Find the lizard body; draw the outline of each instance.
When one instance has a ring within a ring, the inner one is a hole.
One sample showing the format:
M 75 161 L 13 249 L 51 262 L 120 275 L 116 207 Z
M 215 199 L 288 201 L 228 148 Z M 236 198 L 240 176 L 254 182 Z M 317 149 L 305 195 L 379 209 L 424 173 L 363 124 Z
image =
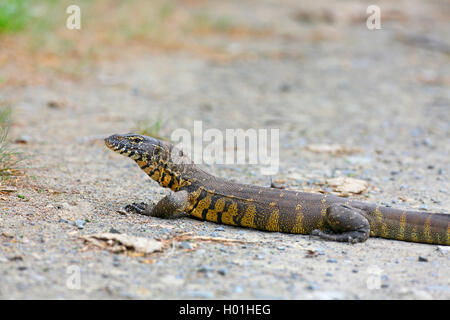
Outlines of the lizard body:
M 316 194 L 234 183 L 211 175 L 199 168 L 185 155 L 171 144 L 149 137 L 133 134 L 113 135 L 104 140 L 106 145 L 114 151 L 134 159 L 142 170 L 163 187 L 170 188 L 173 192 L 155 205 L 139 204 L 128 205 L 125 209 L 147 215 L 167 218 L 178 212 L 185 212 L 199 219 L 220 223 L 269 231 L 315 235 L 328 240 L 355 242 L 364 242 L 369 236 L 415 242 L 450 245 L 450 214 L 401 210 L 347 199 L 326 194 Z

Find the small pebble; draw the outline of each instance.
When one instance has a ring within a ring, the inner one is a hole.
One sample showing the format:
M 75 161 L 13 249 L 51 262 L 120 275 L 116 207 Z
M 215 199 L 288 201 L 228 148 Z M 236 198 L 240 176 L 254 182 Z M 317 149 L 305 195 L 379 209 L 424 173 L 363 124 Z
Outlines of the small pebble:
M 209 272 L 213 272 L 215 270 L 211 267 L 207 266 L 202 266 L 196 271 L 198 272 L 205 273 Z
M 286 83 L 282 84 L 279 88 L 279 90 L 282 92 L 290 92 L 291 90 L 291 85 L 290 85 Z
M 337 259 L 331 258 L 326 261 L 329 263 L 336 263 L 339 261 L 335 260 Z
M 307 287 L 307 289 L 311 290 L 313 291 L 318 289 L 319 287 L 318 283 L 314 281 L 313 281 L 309 283 Z
M 159 235 L 170 234 L 170 230 L 168 228 L 164 228 L 160 230 L 156 233 Z
M 434 198 L 429 199 L 434 203 L 437 204 L 441 204 L 442 202 L 441 201 Z
M 424 257 L 420 256 L 418 258 L 419 263 L 420 262 L 428 262 L 428 259 Z
M 316 248 L 315 250 L 314 248 L 314 252 L 318 255 L 323 255 L 327 254 L 324 252 L 326 251 L 321 248 Z
M 422 141 L 423 145 L 424 145 L 428 147 L 433 147 L 433 143 L 432 142 L 429 138 L 426 138 Z
M 217 272 L 221 275 L 223 276 L 227 274 L 228 272 L 229 271 L 225 268 L 219 268 Z
M 83 229 L 85 224 L 86 224 L 86 221 L 84 220 L 77 219 L 76 221 L 75 219 L 74 225 L 79 229 Z
M 192 249 L 194 248 L 193 244 L 187 241 L 183 241 L 185 242 L 181 242 L 178 246 L 179 248 L 184 249 Z
M 30 141 L 31 137 L 28 135 L 23 135 L 21 136 L 14 141 L 15 143 L 22 144 L 26 144 Z
M 61 218 L 61 220 L 60 218 L 58 222 L 62 223 L 73 224 L 71 221 L 64 219 Z
M 233 293 L 241 293 L 243 292 L 243 288 L 240 286 L 235 286 L 233 290 Z

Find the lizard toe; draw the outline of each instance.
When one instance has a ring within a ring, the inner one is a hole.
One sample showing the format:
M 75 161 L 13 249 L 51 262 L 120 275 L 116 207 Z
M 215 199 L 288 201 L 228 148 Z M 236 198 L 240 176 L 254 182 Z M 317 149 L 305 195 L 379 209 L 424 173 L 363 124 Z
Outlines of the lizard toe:
M 137 213 L 142 214 L 145 210 L 147 206 L 145 203 L 134 203 L 127 205 L 123 208 L 126 212 L 131 213 Z

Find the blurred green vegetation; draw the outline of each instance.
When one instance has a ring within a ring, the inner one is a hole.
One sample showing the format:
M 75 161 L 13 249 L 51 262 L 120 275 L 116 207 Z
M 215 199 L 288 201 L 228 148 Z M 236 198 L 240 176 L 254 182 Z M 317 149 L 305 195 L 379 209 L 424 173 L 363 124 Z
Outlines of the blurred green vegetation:
M 11 115 L 11 111 L 10 107 L 0 104 L 0 180 L 4 180 L 13 176 L 17 175 L 19 171 L 19 164 L 23 159 L 21 154 L 13 149 L 11 147 L 8 137 Z
M 264 34 L 264 30 L 238 24 L 231 17 L 225 16 L 209 7 L 207 3 L 176 0 L 76 0 L 0 0 L 0 43 L 4 44 L 0 49 L 0 53 L 6 52 L 5 56 L 9 56 L 8 64 L 17 66 L 22 70 L 27 69 L 32 75 L 42 75 L 50 72 L 73 78 L 80 78 L 94 70 L 97 62 L 116 58 L 124 52 L 131 53 L 149 49 L 153 51 L 184 51 L 215 59 L 228 59 L 230 55 L 223 44 L 202 39 L 210 36 L 233 37 L 249 37 Z M 70 30 L 66 28 L 67 6 L 77 4 L 81 10 L 81 30 Z M 0 71 L 0 86 L 4 77 L 7 82 L 10 77 Z
M 191 21 L 190 27 L 191 27 L 193 31 L 206 31 L 217 32 L 221 33 L 230 31 L 235 27 L 233 23 L 230 18 L 223 16 L 213 16 L 207 12 L 203 11 L 197 13 L 192 16 Z
M 2 0 L 0 3 L 0 33 L 9 33 L 19 31 L 25 28 L 26 25 L 29 20 L 30 16 L 28 8 L 29 8 L 26 0 Z
M 136 130 L 131 130 L 135 132 L 138 134 L 149 136 L 157 139 L 164 140 L 168 140 L 161 134 L 161 130 L 163 123 L 163 122 L 161 114 L 158 114 L 157 118 L 156 119 L 146 120 L 139 121 L 136 126 Z

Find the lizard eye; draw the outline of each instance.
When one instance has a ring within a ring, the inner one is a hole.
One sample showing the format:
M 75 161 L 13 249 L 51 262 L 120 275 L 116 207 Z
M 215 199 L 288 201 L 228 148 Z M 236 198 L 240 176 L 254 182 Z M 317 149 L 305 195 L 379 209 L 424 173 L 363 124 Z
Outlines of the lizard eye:
M 142 142 L 144 139 L 140 137 L 129 137 L 129 138 L 132 142 L 137 143 Z

